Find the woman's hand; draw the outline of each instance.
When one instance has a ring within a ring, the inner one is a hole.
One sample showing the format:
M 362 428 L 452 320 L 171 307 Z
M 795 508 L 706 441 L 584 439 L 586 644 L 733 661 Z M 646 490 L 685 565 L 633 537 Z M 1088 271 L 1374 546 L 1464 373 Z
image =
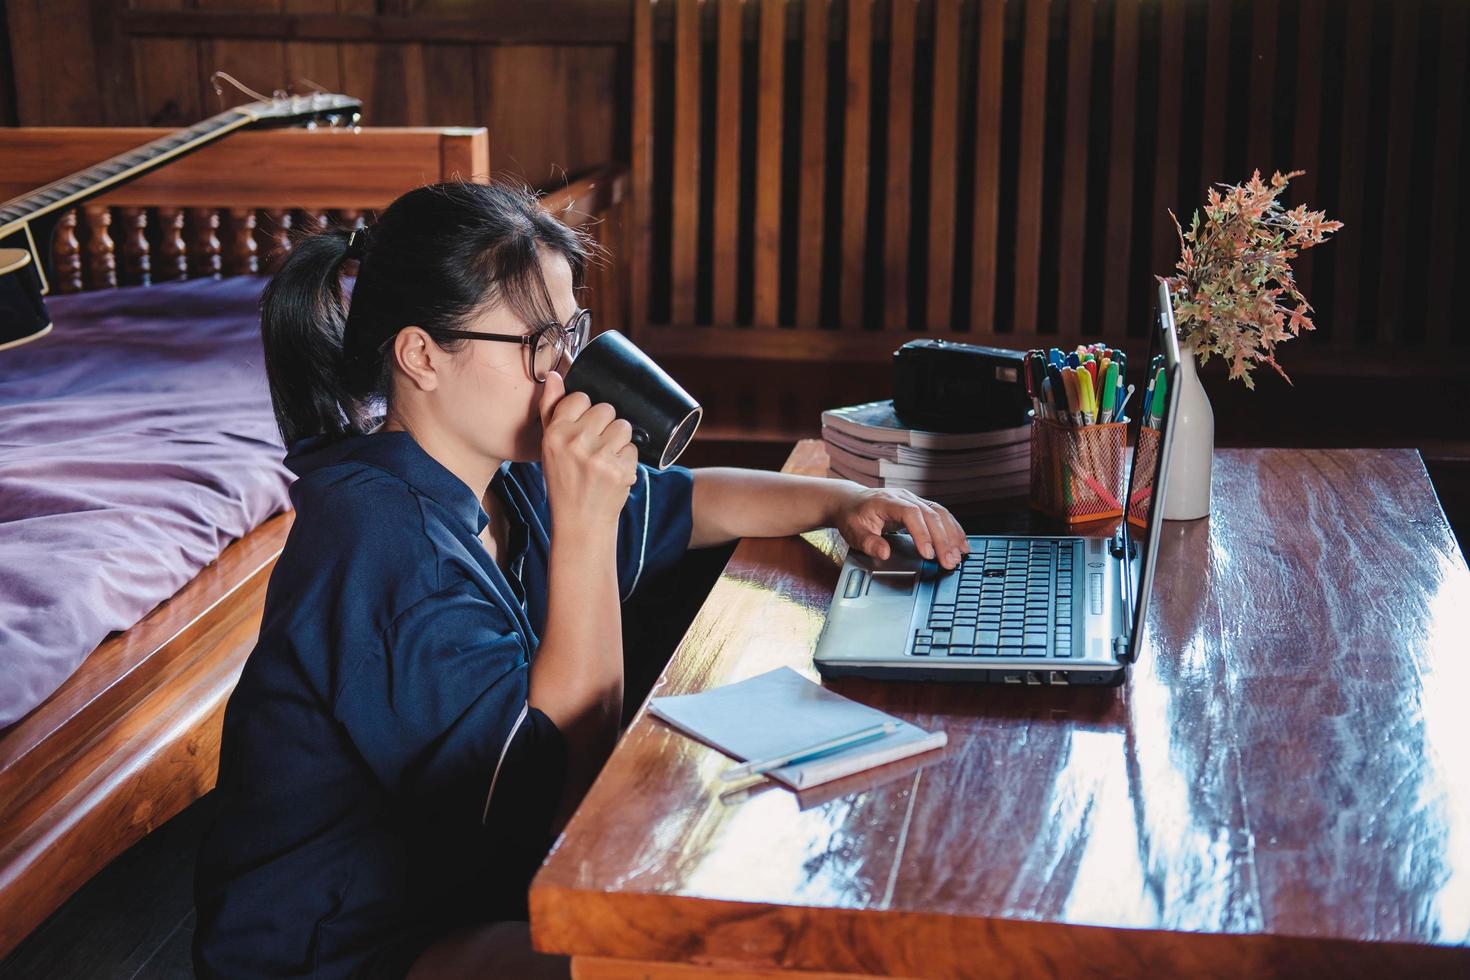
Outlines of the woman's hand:
M 942 567 L 953 569 L 970 550 L 964 529 L 945 507 L 902 489 L 871 489 L 853 484 L 853 489 L 840 499 L 831 516 L 830 524 L 838 530 L 851 546 L 882 561 L 890 556 L 890 544 L 881 537 L 884 532 L 902 527 L 907 529 L 921 555 L 932 560 L 937 556 Z
M 542 466 L 553 516 L 559 530 L 564 527 L 615 527 L 632 485 L 637 479 L 637 450 L 631 441 L 631 423 L 617 417 L 611 403 L 593 404 L 583 392 L 566 393 L 562 374 L 550 371 L 544 383 L 539 407 L 542 423 Z

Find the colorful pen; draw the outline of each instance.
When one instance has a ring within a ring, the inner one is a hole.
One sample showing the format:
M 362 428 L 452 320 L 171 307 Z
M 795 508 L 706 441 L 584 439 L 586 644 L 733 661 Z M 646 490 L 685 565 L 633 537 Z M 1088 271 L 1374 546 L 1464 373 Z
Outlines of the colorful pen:
M 1099 421 L 1106 423 L 1113 421 L 1114 414 L 1117 402 L 1117 387 L 1118 369 L 1115 364 L 1109 363 L 1106 369 L 1101 388 L 1101 400 Z
M 1152 396 L 1147 421 L 1150 428 L 1158 428 L 1161 423 L 1165 404 L 1167 382 L 1163 368 L 1159 368 L 1152 389 Z
M 1091 371 L 1081 370 L 1077 375 L 1080 399 L 1084 425 L 1092 425 L 1095 418 L 1096 404 L 1094 396 L 1094 387 L 1092 381 L 1093 375 Z
M 1072 367 L 1063 368 L 1062 374 L 1068 403 L 1068 410 L 1072 424 L 1080 424 L 1080 414 L 1081 410 L 1080 391 L 1077 375 L 1077 369 Z

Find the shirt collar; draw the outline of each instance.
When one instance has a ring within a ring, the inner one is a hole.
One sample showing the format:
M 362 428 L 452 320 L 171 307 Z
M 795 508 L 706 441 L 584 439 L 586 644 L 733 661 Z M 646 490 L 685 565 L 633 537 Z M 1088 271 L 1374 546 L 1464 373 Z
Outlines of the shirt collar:
M 488 525 L 488 517 L 475 493 L 457 476 L 426 452 L 407 431 L 399 430 L 380 431 L 357 437 L 361 443 L 347 454 L 346 458 L 359 460 L 394 474 L 422 494 L 437 502 L 477 535 Z M 512 522 L 521 520 L 521 513 L 502 485 L 507 477 L 509 464 L 509 460 L 502 463 L 492 478 L 491 487 L 501 499 L 510 503 L 506 513 Z

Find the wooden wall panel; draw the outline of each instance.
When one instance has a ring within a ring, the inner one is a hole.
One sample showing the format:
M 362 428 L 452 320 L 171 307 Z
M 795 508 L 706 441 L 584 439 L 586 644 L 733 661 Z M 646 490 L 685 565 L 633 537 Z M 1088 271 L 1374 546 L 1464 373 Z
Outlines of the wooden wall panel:
M 717 104 L 715 123 L 721 152 L 714 154 L 714 187 L 712 281 L 712 318 L 717 323 L 736 323 L 738 251 L 738 225 L 740 198 L 739 171 L 741 136 L 741 71 L 742 37 L 741 32 L 742 0 L 718 0 L 718 30 L 716 74 Z
M 1408 249 L 1411 212 L 1419 195 L 1414 192 L 1411 170 L 1413 147 L 1414 112 L 1417 105 L 1416 85 L 1420 0 L 1400 0 L 1395 7 L 1392 32 L 1385 173 L 1383 183 L 1383 230 L 1380 249 L 1377 323 L 1379 340 L 1396 342 L 1403 334 L 1402 314 L 1406 267 L 1410 260 Z M 1423 264 L 1414 260 L 1415 268 Z
M 19 125 L 185 125 L 248 99 L 229 87 L 221 98 L 207 81 L 213 70 L 224 69 L 263 94 L 279 89 L 309 90 L 308 80 L 330 90 L 343 89 L 363 99 L 365 125 L 486 125 L 494 135 L 496 170 L 542 187 L 614 160 L 619 153 L 618 126 L 628 126 L 628 101 L 621 65 L 630 61 L 631 15 L 626 35 L 599 31 L 617 44 L 521 44 L 474 19 L 477 9 L 505 21 L 504 0 L 476 0 L 451 4 L 366 0 L 127 0 L 109 4 L 88 0 L 12 0 L 5 8 L 15 60 Z M 179 14 L 187 20 L 159 32 L 132 35 L 127 13 Z M 493 38 L 495 43 L 456 43 L 457 32 L 432 27 L 446 17 L 468 18 L 474 39 Z M 321 17 L 310 38 L 291 37 L 286 17 Z M 349 34 L 376 16 L 374 30 L 388 38 L 331 37 L 334 24 Z M 191 23 L 203 31 L 217 25 L 222 34 L 186 33 Z M 582 1 L 573 12 L 596 12 Z M 392 32 L 402 29 L 407 40 L 392 40 Z
M 974 179 L 975 213 L 972 260 L 971 305 L 971 332 L 986 335 L 993 330 L 997 268 L 996 256 L 999 197 L 1000 144 L 1004 45 L 1004 0 L 979 0 L 978 23 L 976 100 L 976 158 Z
M 673 317 L 680 322 L 692 322 L 697 280 L 697 252 L 700 174 L 701 64 L 700 0 L 675 0 L 676 24 L 674 98 L 675 102 L 673 175 L 670 189 L 673 212 L 671 295 Z
M 1444 8 L 1439 26 L 1439 67 L 1435 96 L 1437 102 L 1433 157 L 1433 199 L 1435 203 L 1430 220 L 1428 283 L 1448 283 L 1456 272 L 1456 249 L 1463 251 L 1461 243 L 1463 224 L 1457 217 L 1467 197 L 1462 190 L 1463 173 L 1460 168 L 1465 157 L 1464 99 L 1465 87 L 1465 52 L 1470 49 L 1470 36 L 1467 32 L 1470 14 L 1466 4 L 1453 4 Z M 1451 338 L 1452 321 L 1458 320 L 1463 331 L 1465 315 L 1454 289 L 1430 289 L 1428 294 L 1427 339 L 1433 345 L 1445 345 Z
M 1317 309 L 1320 337 L 1289 349 L 1470 341 L 1443 289 L 1415 290 L 1414 277 L 1451 277 L 1464 260 L 1458 234 L 1469 202 L 1461 190 L 1466 0 L 687 0 L 702 13 L 685 71 L 709 87 L 675 119 L 676 13 L 685 0 L 546 0 L 535 18 L 507 0 L 88 0 L 11 0 L 5 5 L 21 123 L 94 123 L 131 110 L 131 122 L 184 123 L 219 105 L 205 77 L 218 66 L 263 89 L 305 78 L 364 96 L 368 123 L 485 124 L 492 134 L 494 172 L 544 186 L 616 158 L 632 165 L 623 270 L 631 324 L 646 323 L 649 307 L 675 326 L 703 317 L 738 333 L 706 332 L 707 343 L 745 351 L 750 326 L 781 326 L 823 335 L 814 340 L 757 330 L 764 355 L 886 357 L 893 333 L 911 328 L 961 339 L 1069 338 L 1134 330 L 1149 277 L 1171 271 L 1178 247 L 1166 211 L 1173 206 L 1186 223 L 1212 182 L 1246 180 L 1252 167 L 1308 170 L 1288 194 L 1348 223 L 1330 246 L 1298 257 L 1298 280 Z M 95 74 L 48 70 L 59 63 L 95 65 Z M 105 81 L 124 66 L 122 85 Z
M 1111 113 L 1106 216 L 1106 255 L 1104 259 L 1104 291 L 1101 323 L 1103 336 L 1122 337 L 1128 333 L 1129 298 L 1138 292 L 1139 283 L 1131 276 L 1135 150 L 1135 111 L 1138 68 L 1138 39 L 1139 17 L 1138 0 L 1115 0 L 1113 30 L 1112 109 Z
M 1056 331 L 1061 339 L 1079 336 L 1082 316 L 1084 253 L 1087 224 L 1087 178 L 1090 141 L 1089 137 L 1094 6 L 1093 0 L 1070 0 L 1067 17 L 1068 47 L 1064 158 L 1057 289 Z
M 865 261 L 866 257 L 869 166 L 869 128 L 871 108 L 871 43 L 874 6 L 872 0 L 847 0 L 846 84 L 844 106 L 844 125 L 840 313 L 840 323 L 848 329 L 861 329 L 864 325 Z
M 828 82 L 829 23 L 831 15 L 829 0 L 805 0 L 803 25 L 802 126 L 801 139 L 796 314 L 796 325 L 809 328 L 818 326 L 822 293 L 825 201 L 828 134 L 825 123 L 829 105 Z
M 756 157 L 757 161 L 754 245 L 754 323 L 759 326 L 776 326 L 779 320 L 781 196 L 782 171 L 786 0 L 762 0 L 759 10 L 759 25 Z
M 1049 0 L 1030 0 L 1024 9 L 1017 187 L 1013 329 L 1027 332 L 1036 331 L 1040 266 L 1043 178 L 1044 172 L 1047 66 L 1049 35 Z
M 930 200 L 926 323 L 931 330 L 948 330 L 951 326 L 951 299 L 954 288 L 954 251 L 956 220 L 956 173 L 959 137 L 959 76 L 960 0 L 936 0 L 932 30 L 933 69 L 929 188 Z
M 908 277 L 911 241 L 911 223 L 910 219 L 912 170 L 915 52 L 918 0 L 893 0 L 890 19 L 889 70 L 887 86 L 888 137 L 883 276 L 884 282 L 884 312 L 881 326 L 891 330 L 903 328 L 910 319 Z M 950 71 L 950 85 L 958 84 L 957 73 Z M 956 116 L 950 125 L 957 129 L 960 122 Z

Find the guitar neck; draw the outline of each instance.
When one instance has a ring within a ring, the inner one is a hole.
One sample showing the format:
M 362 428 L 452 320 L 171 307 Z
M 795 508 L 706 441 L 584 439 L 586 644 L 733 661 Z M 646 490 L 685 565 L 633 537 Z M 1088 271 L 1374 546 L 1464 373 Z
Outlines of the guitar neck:
M 0 237 L 26 222 L 53 212 L 72 207 L 112 187 L 136 178 L 178 157 L 198 149 L 236 129 L 249 125 L 254 120 L 243 112 L 228 110 L 194 125 L 171 133 L 0 204 Z

